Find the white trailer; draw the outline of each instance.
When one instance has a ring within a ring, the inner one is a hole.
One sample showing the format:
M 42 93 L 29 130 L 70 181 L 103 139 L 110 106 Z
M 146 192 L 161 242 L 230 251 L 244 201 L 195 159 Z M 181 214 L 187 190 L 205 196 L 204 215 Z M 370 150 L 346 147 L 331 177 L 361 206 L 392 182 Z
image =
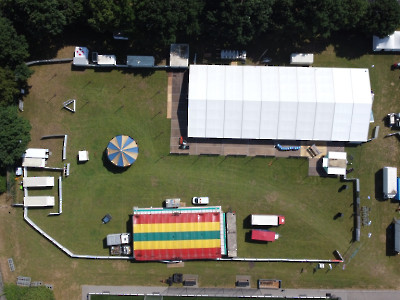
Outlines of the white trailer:
M 397 168 L 395 167 L 384 167 L 383 170 L 383 195 L 384 199 L 391 199 L 395 197 L 397 193 Z
M 278 226 L 284 224 L 285 224 L 285 217 L 281 215 L 264 215 L 252 214 L 251 217 L 251 225 L 254 226 Z
M 292 53 L 290 59 L 290 64 L 292 65 L 309 66 L 313 64 L 314 60 L 314 55 L 309 53 Z
M 49 149 L 31 148 L 27 148 L 29 149 L 26 149 L 24 157 L 29 158 L 34 158 L 47 159 L 49 156 Z
M 43 207 L 54 206 L 54 197 L 52 196 L 27 196 L 29 197 L 24 197 L 24 207 Z
M 23 180 L 23 186 L 28 188 L 35 187 L 53 187 L 54 185 L 54 177 L 24 177 Z
M 46 165 L 46 160 L 43 158 L 33 158 L 25 157 L 23 158 L 22 167 L 36 167 L 40 168 L 41 167 L 45 167 Z

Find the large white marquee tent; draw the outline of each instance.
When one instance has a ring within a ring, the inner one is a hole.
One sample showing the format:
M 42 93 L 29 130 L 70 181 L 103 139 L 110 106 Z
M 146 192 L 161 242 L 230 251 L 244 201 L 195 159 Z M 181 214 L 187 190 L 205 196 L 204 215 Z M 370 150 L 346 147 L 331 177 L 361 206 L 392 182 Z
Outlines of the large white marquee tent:
M 188 137 L 209 138 L 266 139 L 297 140 L 340 141 L 365 142 L 368 138 L 368 134 L 372 102 L 369 74 L 368 69 L 321 68 L 286 67 L 232 66 L 220 65 L 191 65 L 189 77 Z

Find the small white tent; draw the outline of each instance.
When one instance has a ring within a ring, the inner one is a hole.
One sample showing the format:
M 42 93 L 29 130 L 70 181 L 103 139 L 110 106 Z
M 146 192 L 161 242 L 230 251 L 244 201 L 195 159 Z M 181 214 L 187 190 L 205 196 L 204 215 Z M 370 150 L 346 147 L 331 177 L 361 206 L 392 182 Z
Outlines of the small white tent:
M 373 36 L 373 51 L 400 51 L 400 31 L 395 31 L 394 33 L 383 38 L 379 38 L 378 36 Z

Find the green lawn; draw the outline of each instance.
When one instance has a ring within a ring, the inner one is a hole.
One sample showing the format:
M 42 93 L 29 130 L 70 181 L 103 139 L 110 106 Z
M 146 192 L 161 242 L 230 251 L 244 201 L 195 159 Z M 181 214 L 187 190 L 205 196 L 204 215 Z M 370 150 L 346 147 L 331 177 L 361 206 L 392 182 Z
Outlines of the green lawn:
M 258 278 L 279 278 L 285 288 L 301 287 L 362 288 L 397 288 L 399 258 L 386 255 L 386 229 L 395 215 L 396 203 L 375 201 L 375 173 L 385 165 L 399 166 L 399 142 L 395 137 L 383 139 L 390 129 L 383 127 L 382 118 L 389 112 L 398 112 L 399 73 L 390 71 L 390 65 L 400 57 L 392 55 L 365 55 L 352 60 L 336 57 L 332 47 L 314 58 L 317 66 L 358 67 L 370 68 L 371 85 L 375 93 L 374 111 L 375 125 L 381 125 L 380 138 L 370 143 L 346 149 L 353 157 L 354 177 L 359 177 L 361 184 L 361 204 L 371 207 L 372 226 L 362 229 L 361 242 L 352 244 L 353 212 L 351 189 L 338 193 L 341 183 L 338 179 L 307 177 L 308 162 L 304 159 L 243 158 L 191 156 L 169 156 L 170 120 L 166 119 L 167 75 L 163 70 L 152 74 L 124 73 L 119 71 L 97 72 L 93 70 L 71 71 L 70 65 L 40 66 L 34 67 L 35 73 L 30 81 L 31 88 L 22 115 L 30 120 L 33 126 L 31 147 L 48 147 L 53 152 L 48 165 L 59 167 L 63 165 L 61 158 L 62 139 L 40 141 L 40 136 L 50 134 L 68 134 L 67 162 L 71 163 L 71 175 L 63 180 L 63 215 L 49 218 L 48 213 L 58 209 L 30 210 L 29 215 L 33 221 L 63 245 L 76 254 L 108 255 L 108 250 L 103 248 L 103 240 L 108 233 L 126 232 L 133 206 L 146 207 L 158 207 L 167 197 L 179 197 L 189 205 L 191 197 L 197 195 L 209 196 L 212 205 L 221 205 L 224 210 L 231 209 L 237 213 L 238 256 L 245 257 L 334 258 L 332 252 L 337 248 L 346 258 L 346 267 L 336 266 L 331 271 L 323 270 L 314 271 L 314 264 L 215 262 L 185 262 L 184 269 L 169 269 L 161 263 L 134 263 L 119 261 L 100 261 L 71 259 L 44 239 L 22 220 L 22 212 L 18 208 L 0 216 L 3 239 L 9 241 L 0 248 L 1 258 L 13 257 L 19 274 L 54 284 L 57 299 L 76 299 L 80 293 L 80 284 L 130 285 L 157 285 L 174 272 L 199 274 L 200 285 L 204 287 L 233 287 L 236 274 L 251 274 L 254 285 Z M 139 155 L 135 164 L 122 173 L 110 168 L 104 160 L 104 151 L 110 139 L 119 134 L 130 135 L 139 142 Z M 250 230 L 245 220 L 250 213 L 284 214 L 287 223 L 276 230 L 281 236 L 279 240 L 268 245 L 247 242 L 246 237 Z M 90 161 L 85 164 L 77 164 L 76 155 L 83 147 L 90 152 Z M 77 113 L 62 109 L 62 102 L 72 98 L 77 99 Z M 113 218 L 108 225 L 101 224 L 101 219 L 108 212 Z M 14 274 L 5 271 L 5 281 L 14 281 Z M 35 191 L 31 194 L 58 193 L 56 188 L 49 191 Z M 333 217 L 338 212 L 344 212 L 344 218 L 334 221 Z M 22 191 L 17 196 L 22 200 Z

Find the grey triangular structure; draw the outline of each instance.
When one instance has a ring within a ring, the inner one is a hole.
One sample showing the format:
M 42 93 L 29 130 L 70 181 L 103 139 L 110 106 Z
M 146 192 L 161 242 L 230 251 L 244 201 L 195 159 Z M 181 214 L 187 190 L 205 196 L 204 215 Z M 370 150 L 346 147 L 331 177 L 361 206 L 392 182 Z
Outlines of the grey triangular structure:
M 74 113 L 75 113 L 76 109 L 76 100 L 74 99 L 70 99 L 70 100 L 63 102 L 63 107 L 68 110 Z M 69 107 L 72 103 L 73 108 Z

